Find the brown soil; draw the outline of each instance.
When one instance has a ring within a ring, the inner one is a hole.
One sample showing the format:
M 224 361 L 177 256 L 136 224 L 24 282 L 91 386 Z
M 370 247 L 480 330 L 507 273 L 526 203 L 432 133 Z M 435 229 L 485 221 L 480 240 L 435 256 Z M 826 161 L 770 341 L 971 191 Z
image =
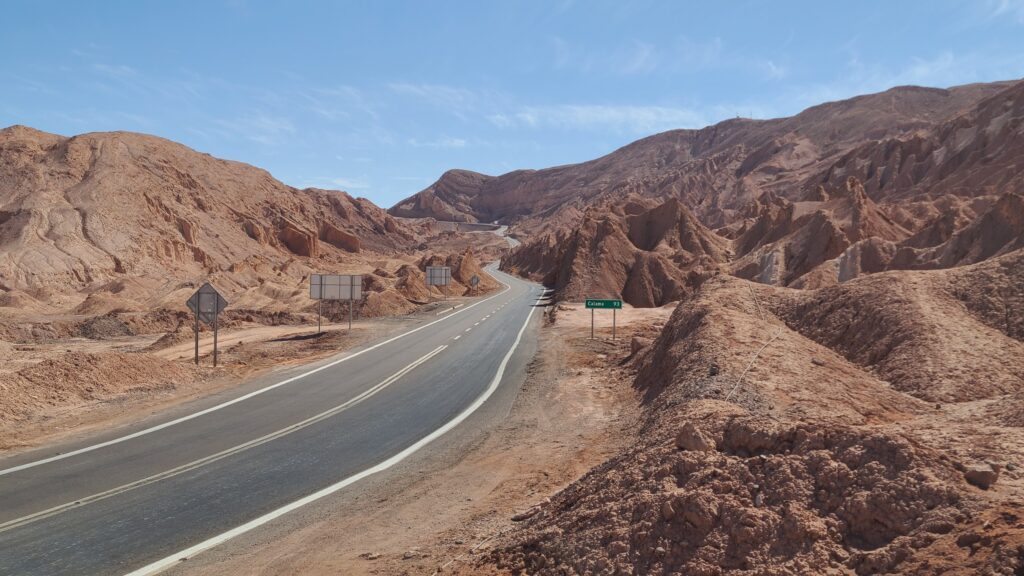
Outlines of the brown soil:
M 305 324 L 266 325 L 240 321 L 224 328 L 219 335 L 218 368 L 212 368 L 212 331 L 201 331 L 199 368 L 193 364 L 193 334 L 190 322 L 162 336 L 153 333 L 96 340 L 81 338 L 58 339 L 29 344 L 12 344 L 0 341 L 0 352 L 12 360 L 0 366 L 0 450 L 22 449 L 90 430 L 122 425 L 159 410 L 236 386 L 269 370 L 316 360 L 397 332 L 418 319 L 415 315 L 398 318 L 357 320 L 349 334 L 347 322 L 338 324 L 324 321 L 322 336 L 316 337 L 315 319 L 304 317 Z M 436 315 L 431 306 L 422 313 L 430 320 Z
M 681 303 L 655 341 L 641 341 L 630 363 L 636 368 L 635 387 L 645 398 L 639 442 L 551 497 L 521 528 L 499 538 L 493 549 L 463 571 L 542 574 L 895 573 L 1014 574 L 1024 569 L 1024 525 L 1020 497 L 1024 483 L 1024 433 L 1020 425 L 1023 347 L 1015 322 L 1000 328 L 1001 301 L 982 297 L 1022 284 L 1024 251 L 978 265 L 947 271 L 885 273 L 820 291 L 784 290 L 722 276 L 706 282 L 697 294 Z

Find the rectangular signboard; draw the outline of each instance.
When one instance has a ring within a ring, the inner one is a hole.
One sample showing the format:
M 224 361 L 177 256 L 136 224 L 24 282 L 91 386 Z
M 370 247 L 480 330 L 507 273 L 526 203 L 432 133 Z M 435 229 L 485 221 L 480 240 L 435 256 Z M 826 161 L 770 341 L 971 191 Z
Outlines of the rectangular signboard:
M 447 266 L 428 266 L 426 269 L 426 282 L 428 286 L 431 285 L 442 286 L 451 284 L 451 269 Z
M 587 299 L 584 306 L 588 309 L 622 309 L 622 300 L 616 299 Z
M 310 298 L 320 300 L 361 300 L 362 275 L 342 275 L 312 274 L 310 278 Z

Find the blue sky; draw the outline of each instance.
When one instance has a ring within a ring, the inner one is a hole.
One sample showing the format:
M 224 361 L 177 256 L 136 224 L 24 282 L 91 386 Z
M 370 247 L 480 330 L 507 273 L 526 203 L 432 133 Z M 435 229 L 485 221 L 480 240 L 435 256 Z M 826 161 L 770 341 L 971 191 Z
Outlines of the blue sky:
M 339 188 L 387 207 L 430 184 L 446 169 L 459 167 L 495 174 L 519 168 L 538 168 L 592 159 L 643 136 L 668 129 L 700 127 L 736 115 L 760 118 L 790 115 L 810 105 L 903 84 L 941 86 L 1024 77 L 1024 0 L 829 2 L 432 1 L 401 3 L 373 2 L 140 1 L 60 2 L 0 0 L 4 23 L 0 44 L 0 125 L 23 124 L 66 135 L 92 131 L 129 130 L 159 135 L 211 154 L 260 166 L 291 185 Z

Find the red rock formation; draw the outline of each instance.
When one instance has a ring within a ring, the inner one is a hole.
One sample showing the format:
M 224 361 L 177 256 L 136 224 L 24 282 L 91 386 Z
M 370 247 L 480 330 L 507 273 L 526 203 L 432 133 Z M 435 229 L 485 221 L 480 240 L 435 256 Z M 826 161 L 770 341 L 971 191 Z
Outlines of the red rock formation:
M 543 270 L 540 279 L 555 289 L 559 298 L 578 300 L 590 297 L 621 297 L 635 306 L 655 306 L 679 299 L 703 279 L 716 271 L 719 263 L 729 259 L 728 241 L 701 225 L 686 207 L 674 198 L 658 205 L 648 200 L 632 199 L 622 206 L 598 206 L 587 213 L 576 229 L 535 239 L 517 248 L 502 264 L 502 268 L 528 274 Z

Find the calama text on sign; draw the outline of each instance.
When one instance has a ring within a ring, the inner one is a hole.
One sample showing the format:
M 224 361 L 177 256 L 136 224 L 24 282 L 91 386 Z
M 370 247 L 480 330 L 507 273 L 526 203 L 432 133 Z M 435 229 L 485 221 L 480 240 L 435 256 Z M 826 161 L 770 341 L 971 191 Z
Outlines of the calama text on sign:
M 622 309 L 622 299 L 591 299 L 589 298 L 585 300 L 585 308 L 591 310 L 591 339 L 594 339 L 594 309 L 611 309 L 613 313 L 612 332 L 612 339 L 615 340 L 616 330 L 616 310 Z

